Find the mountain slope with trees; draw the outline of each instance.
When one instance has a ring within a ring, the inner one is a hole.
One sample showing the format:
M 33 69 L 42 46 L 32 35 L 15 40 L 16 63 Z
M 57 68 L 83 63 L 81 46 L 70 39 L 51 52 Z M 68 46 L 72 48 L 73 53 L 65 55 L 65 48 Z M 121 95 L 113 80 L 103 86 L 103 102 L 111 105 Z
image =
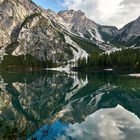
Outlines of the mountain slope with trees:
M 81 11 L 69 10 L 61 11 L 58 13 L 56 13 L 51 10 L 47 10 L 43 9 L 35 4 L 32 0 L 0 0 L 0 16 L 1 14 L 0 23 L 0 62 L 1 67 L 20 67 L 22 63 L 22 67 L 36 67 L 40 66 L 44 68 L 45 67 L 56 67 L 63 66 L 61 67 L 69 66 L 73 67 L 77 65 L 77 61 L 83 59 L 87 59 L 88 57 L 92 57 L 92 51 L 95 55 L 100 56 L 99 53 L 106 53 L 110 54 L 107 59 L 115 59 L 110 57 L 116 54 L 111 52 L 119 51 L 126 47 L 139 47 L 140 43 L 140 31 L 139 33 L 140 26 L 139 22 L 140 18 L 133 21 L 119 30 L 113 26 L 107 26 L 101 25 L 87 18 L 85 14 Z M 136 55 L 130 50 L 128 50 L 130 55 Z M 15 62 L 10 62 L 12 58 Z M 27 61 L 25 66 L 25 60 Z M 131 61 L 133 62 L 134 57 Z

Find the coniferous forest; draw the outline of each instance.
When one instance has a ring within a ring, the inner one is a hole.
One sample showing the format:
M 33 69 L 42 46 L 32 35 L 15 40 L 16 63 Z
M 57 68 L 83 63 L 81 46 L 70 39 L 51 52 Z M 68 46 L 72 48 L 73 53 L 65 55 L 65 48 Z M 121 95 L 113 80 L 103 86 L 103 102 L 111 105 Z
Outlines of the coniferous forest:
M 104 69 L 108 68 L 119 69 L 125 69 L 136 70 L 140 70 L 140 49 L 122 49 L 124 50 L 114 52 L 110 54 L 106 54 L 102 53 L 102 54 L 99 53 L 94 51 L 90 53 L 89 58 L 88 56 L 87 62 L 85 58 L 81 59 L 78 60 L 78 68 L 81 69 L 87 68 L 88 69 L 92 68 L 95 69 Z

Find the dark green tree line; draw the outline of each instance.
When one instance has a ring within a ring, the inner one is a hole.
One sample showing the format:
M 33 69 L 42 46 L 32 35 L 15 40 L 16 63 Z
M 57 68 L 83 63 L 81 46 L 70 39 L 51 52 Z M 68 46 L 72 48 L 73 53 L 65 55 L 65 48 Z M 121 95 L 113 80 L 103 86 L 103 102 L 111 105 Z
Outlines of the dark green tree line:
M 127 68 L 136 69 L 140 69 L 140 49 L 122 49 L 124 50 L 114 52 L 110 54 L 101 54 L 98 52 L 93 51 L 88 58 L 87 62 L 83 59 L 79 59 L 78 62 L 78 67 L 85 68 L 83 67 L 92 68 L 90 67 L 97 68 Z

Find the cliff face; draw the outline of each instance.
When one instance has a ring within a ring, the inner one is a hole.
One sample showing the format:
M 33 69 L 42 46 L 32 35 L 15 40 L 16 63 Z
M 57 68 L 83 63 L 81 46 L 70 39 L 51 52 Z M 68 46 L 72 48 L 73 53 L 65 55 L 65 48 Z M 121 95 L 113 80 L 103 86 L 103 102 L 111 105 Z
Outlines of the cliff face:
M 85 13 L 79 10 L 78 11 L 72 10 L 63 10 L 65 11 L 61 11 L 57 14 L 51 11 L 49 11 L 47 12 L 49 16 L 58 21 L 64 26 L 64 28 L 75 34 L 79 36 L 87 39 L 92 41 L 98 45 L 102 44 L 100 43 L 111 42 L 117 44 L 121 44 L 121 46 L 128 46 L 126 47 L 135 46 L 140 46 L 140 17 L 139 17 L 135 20 L 127 24 L 121 29 L 120 30 L 118 29 L 114 26 L 107 26 L 101 25 L 86 17 Z M 104 45 L 105 47 L 105 44 Z
M 0 23 L 0 30 L 1 32 L 0 37 L 1 41 L 0 43 L 0 47 L 5 46 L 12 42 L 13 40 L 14 42 L 14 37 L 17 36 L 13 33 L 20 30 L 21 26 L 21 25 L 27 16 L 28 16 L 34 12 L 34 9 L 37 7 L 34 5 L 33 4 L 31 8 L 30 5 L 30 1 L 27 1 L 25 5 L 23 2 L 24 1 L 19 0 L 21 1 L 11 0 L 3 0 L 0 4 L 0 16 L 1 14 Z M 28 4 L 28 8 L 27 6 Z
M 54 24 L 40 8 L 35 5 L 32 1 L 18 0 L 5 0 L 1 2 L 0 7 L 0 16 L 1 14 L 0 23 L 0 36 L 1 42 L 0 40 L 1 55 L 7 54 L 11 54 L 16 56 L 24 54 L 29 54 L 37 58 L 37 59 L 47 61 L 45 60 L 50 60 L 56 63 L 61 63 L 69 60 L 73 58 L 73 56 L 71 48 L 67 47 L 67 45 L 65 42 L 64 36 L 62 33 L 62 29 Z
M 59 65 L 75 65 L 78 59 L 83 57 L 87 58 L 89 53 L 95 49 L 100 51 L 111 52 L 117 49 L 108 43 L 114 39 L 115 42 L 130 46 L 136 44 L 137 46 L 140 45 L 139 40 L 140 36 L 139 27 L 139 18 L 136 20 L 130 23 L 120 30 L 113 26 L 103 26 L 94 22 L 86 17 L 85 13 L 81 11 L 69 10 L 63 11 L 56 13 L 51 10 L 45 10 L 35 4 L 30 0 L 0 0 L 0 62 L 2 62 L 4 56 L 7 55 L 19 56 L 22 55 L 30 55 L 37 59 L 41 61 L 52 63 Z
M 70 29 L 72 32 L 77 34 L 88 39 L 92 40 L 96 40 L 102 42 L 108 41 L 109 40 L 105 40 L 104 37 L 103 33 L 107 33 L 105 34 L 112 36 L 117 34 L 118 30 L 117 28 L 110 26 L 103 26 L 86 17 L 85 13 L 79 10 L 78 11 L 72 10 L 67 10 L 65 11 L 61 11 L 57 14 L 64 20 L 65 23 L 69 25 Z
M 140 38 L 140 17 L 137 18 L 137 19 L 127 24 L 121 29 L 120 29 L 118 34 L 115 38 L 115 41 L 126 45 L 127 46 L 140 46 L 140 40 L 139 42 Z
M 57 22 L 67 33 L 72 35 L 72 37 L 76 38 L 76 40 L 77 40 L 77 37 L 82 39 L 80 41 L 76 41 L 76 42 L 84 42 L 83 44 L 88 44 L 88 43 L 84 41 L 86 40 L 89 42 L 91 42 L 90 49 L 90 53 L 96 46 L 97 50 L 108 52 L 107 51 L 111 52 L 117 49 L 111 45 L 107 43 L 112 40 L 112 38 L 118 34 L 119 30 L 114 26 L 103 26 L 86 17 L 86 14 L 83 12 L 79 10 L 78 11 L 72 10 L 66 10 L 56 13 L 49 9 L 46 12 L 49 17 Z M 82 47 L 81 43 L 80 46 L 81 47 Z M 86 48 L 88 48 L 87 45 Z M 75 40 L 74 38 L 74 42 Z M 89 51 L 88 52 L 89 54 Z

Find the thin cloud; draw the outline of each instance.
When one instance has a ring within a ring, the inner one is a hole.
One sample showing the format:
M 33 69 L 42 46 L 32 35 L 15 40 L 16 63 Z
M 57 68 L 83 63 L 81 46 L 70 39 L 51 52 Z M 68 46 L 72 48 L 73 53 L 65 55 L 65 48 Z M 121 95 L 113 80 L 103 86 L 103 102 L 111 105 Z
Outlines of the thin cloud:
M 136 4 L 140 4 L 140 1 L 138 0 L 122 0 L 124 1 L 120 4 L 125 5 Z

